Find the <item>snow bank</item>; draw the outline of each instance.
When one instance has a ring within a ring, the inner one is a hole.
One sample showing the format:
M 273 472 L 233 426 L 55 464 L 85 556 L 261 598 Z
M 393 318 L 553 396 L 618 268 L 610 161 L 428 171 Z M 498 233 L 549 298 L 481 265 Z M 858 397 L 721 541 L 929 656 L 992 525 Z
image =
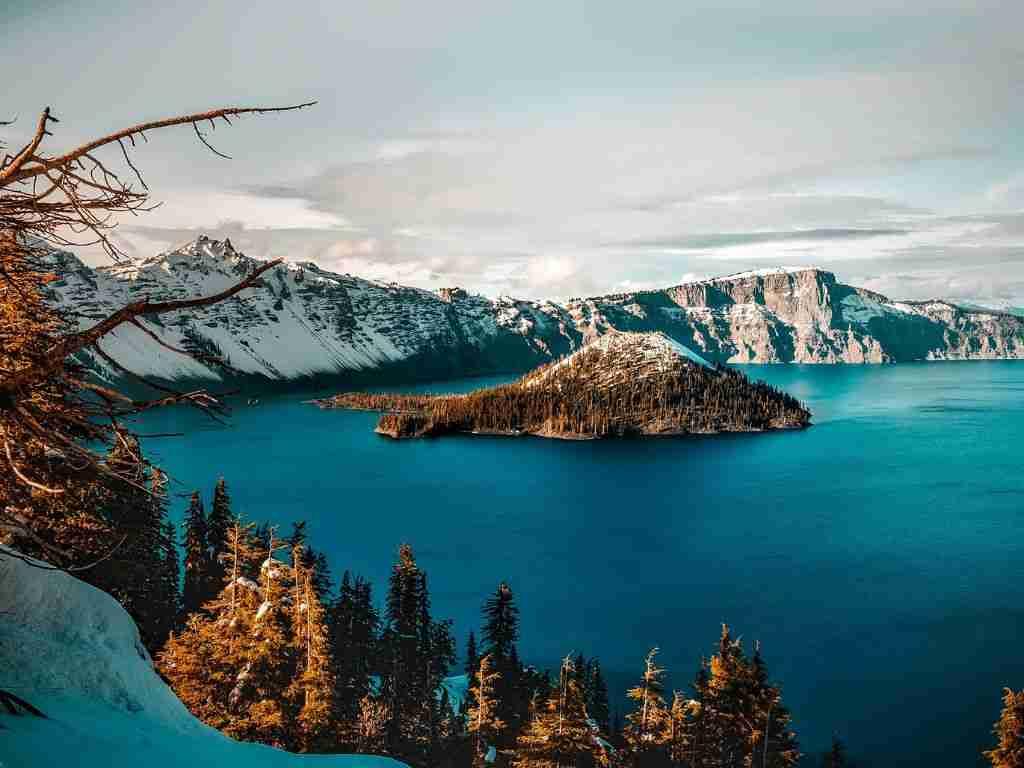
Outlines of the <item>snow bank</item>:
M 260 745 L 235 742 L 195 719 L 156 674 L 131 618 L 112 597 L 62 572 L 32 567 L 0 547 L 0 687 L 17 694 L 43 711 L 49 719 L 0 714 L 0 764 L 6 768 L 40 765 L 134 767 L 144 763 L 149 768 L 187 765 L 191 768 L 244 766 L 255 768 L 402 768 L 402 764 L 387 758 L 356 755 L 306 756 L 294 755 Z
M 469 681 L 467 674 L 445 677 L 441 682 L 441 690 L 448 692 L 449 702 L 454 712 L 459 713 L 468 695 Z M 439 697 L 442 691 L 439 691 Z

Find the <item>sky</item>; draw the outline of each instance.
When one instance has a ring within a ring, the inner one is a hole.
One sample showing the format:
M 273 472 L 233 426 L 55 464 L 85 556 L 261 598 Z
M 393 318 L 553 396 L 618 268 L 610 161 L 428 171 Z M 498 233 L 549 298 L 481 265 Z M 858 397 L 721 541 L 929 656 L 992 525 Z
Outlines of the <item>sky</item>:
M 210 133 L 210 140 L 230 161 L 204 150 L 188 127 L 157 133 L 132 153 L 161 208 L 120 222 L 119 241 L 132 256 L 150 256 L 201 234 L 229 238 L 251 257 L 311 260 L 330 270 L 429 288 L 457 285 L 492 296 L 560 298 L 656 287 L 767 266 L 818 266 L 835 272 L 841 280 L 903 299 L 949 298 L 1004 306 L 1024 304 L 1024 3 L 992 0 L 861 0 L 855 3 L 824 0 L 649 0 L 637 3 L 523 0 L 503 5 L 476 0 L 273 2 L 138 3 L 7 0 L 0 49 L 0 72 L 6 73 L 0 117 L 19 119 L 2 136 L 10 145 L 25 137 L 42 107 L 49 105 L 61 119 L 49 146 L 56 150 L 141 120 L 221 106 L 319 101 L 313 109 L 243 120 Z

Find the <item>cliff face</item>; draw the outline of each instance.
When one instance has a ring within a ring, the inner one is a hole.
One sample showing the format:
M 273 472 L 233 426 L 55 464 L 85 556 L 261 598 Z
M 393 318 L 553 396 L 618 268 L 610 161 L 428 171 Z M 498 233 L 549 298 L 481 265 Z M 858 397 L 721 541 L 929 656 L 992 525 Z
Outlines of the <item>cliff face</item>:
M 1007 313 L 958 307 L 946 302 L 893 302 L 881 294 L 839 283 L 833 273 L 816 269 L 758 271 L 687 284 L 659 291 L 626 294 L 571 302 L 568 309 L 585 336 L 596 336 L 611 330 L 661 330 L 712 360 L 739 363 L 872 363 L 943 359 L 1024 358 L 1024 319 Z
M 652 291 L 573 300 L 565 304 L 475 296 L 455 287 L 432 292 L 331 273 L 310 263 L 281 265 L 268 272 L 260 285 L 204 312 L 170 314 L 146 324 L 149 329 L 168 344 L 218 355 L 241 373 L 276 380 L 291 380 L 323 374 L 363 374 L 421 378 L 524 371 L 580 348 L 585 341 L 612 331 L 661 332 L 715 363 L 869 363 L 947 359 L 1024 358 L 1024 318 L 1003 312 L 961 307 L 945 302 L 894 302 L 879 294 L 840 283 L 832 273 L 815 269 L 760 270 Z M 52 264 L 60 279 L 51 286 L 51 299 L 76 311 L 84 327 L 131 300 L 147 295 L 154 299 L 214 293 L 234 283 L 257 264 L 225 242 L 203 239 L 157 257 L 116 267 L 91 269 L 67 253 L 53 253 Z M 225 372 L 162 348 L 137 329 L 125 326 L 106 342 L 104 349 L 136 373 L 168 379 L 226 377 Z M 98 371 L 113 376 L 102 361 L 91 360 Z

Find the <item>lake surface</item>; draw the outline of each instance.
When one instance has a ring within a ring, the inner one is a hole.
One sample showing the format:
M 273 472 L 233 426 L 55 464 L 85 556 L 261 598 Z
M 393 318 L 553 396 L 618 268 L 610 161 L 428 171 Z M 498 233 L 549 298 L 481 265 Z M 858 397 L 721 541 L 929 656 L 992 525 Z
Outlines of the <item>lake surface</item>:
M 397 443 L 374 435 L 375 414 L 320 410 L 301 402 L 315 393 L 276 395 L 235 411 L 228 429 L 184 409 L 153 412 L 138 427 L 146 432 L 188 431 L 188 437 L 144 440 L 151 454 L 174 477 L 179 493 L 201 488 L 208 499 L 217 475 L 225 475 L 238 512 L 288 528 L 294 519 L 307 519 L 313 545 L 326 552 L 336 577 L 346 568 L 371 578 L 379 601 L 399 542 L 409 541 L 428 573 L 435 616 L 453 618 L 460 644 L 478 623 L 480 603 L 502 578 L 512 585 L 522 611 L 521 655 L 537 665 L 553 664 L 569 651 L 598 656 L 619 692 L 639 674 L 645 651 L 657 644 L 674 687 L 687 687 L 702 656 L 713 653 L 722 620 L 749 641 L 760 640 L 774 678 L 780 680 L 805 752 L 824 750 L 835 730 L 862 766 L 973 766 L 989 744 L 1003 686 L 1024 687 L 1024 362 L 972 362 L 866 366 L 749 366 L 745 372 L 781 387 L 811 404 L 815 426 L 803 432 L 638 441 L 568 442 L 533 439 L 462 437 Z M 496 379 L 437 384 L 438 391 L 465 390 Z M 176 517 L 186 502 L 175 499 Z

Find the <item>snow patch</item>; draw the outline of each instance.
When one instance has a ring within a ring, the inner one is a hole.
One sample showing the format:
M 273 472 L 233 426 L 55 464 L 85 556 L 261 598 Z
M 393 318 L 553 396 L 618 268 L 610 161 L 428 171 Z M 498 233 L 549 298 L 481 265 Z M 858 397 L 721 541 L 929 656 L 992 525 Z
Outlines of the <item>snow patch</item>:
M 35 560 L 31 566 L 0 546 L 0 685 L 43 711 L 49 719 L 0 715 L 4 735 L 0 739 L 0 764 L 11 766 L 55 765 L 136 768 L 143 761 L 148 768 L 173 768 L 187 763 L 191 768 L 222 768 L 239 765 L 249 768 L 402 768 L 403 764 L 388 758 L 361 755 L 299 756 L 261 745 L 236 742 L 195 719 L 155 673 L 151 661 L 139 639 L 138 629 L 125 611 L 110 595 Z

